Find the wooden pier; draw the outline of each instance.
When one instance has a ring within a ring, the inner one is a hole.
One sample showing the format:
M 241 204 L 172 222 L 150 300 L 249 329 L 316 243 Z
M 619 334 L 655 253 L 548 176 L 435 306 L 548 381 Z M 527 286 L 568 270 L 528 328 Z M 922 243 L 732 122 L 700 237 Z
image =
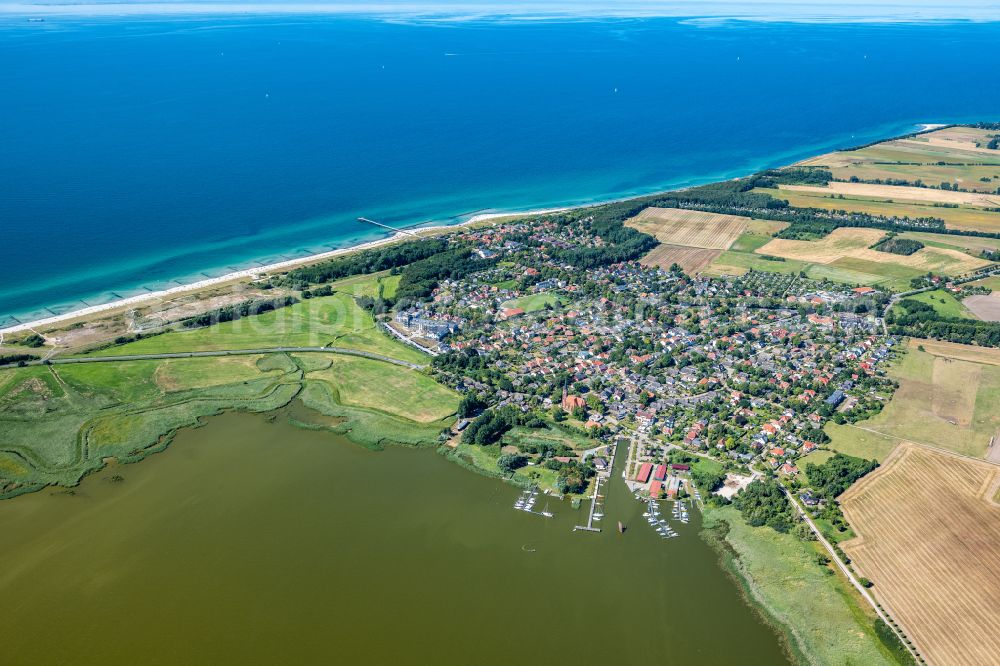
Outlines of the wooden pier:
M 593 495 L 591 499 L 591 505 L 586 526 L 574 526 L 574 531 L 579 531 L 601 532 L 601 529 L 593 526 L 594 516 L 596 512 L 597 502 L 599 497 L 601 483 L 604 477 L 600 475 L 598 475 L 595 480 L 595 487 Z
M 399 233 L 407 234 L 419 238 L 419 235 L 413 232 L 403 229 L 395 227 L 363 217 L 359 217 L 358 220 L 359 221 L 375 225 Z

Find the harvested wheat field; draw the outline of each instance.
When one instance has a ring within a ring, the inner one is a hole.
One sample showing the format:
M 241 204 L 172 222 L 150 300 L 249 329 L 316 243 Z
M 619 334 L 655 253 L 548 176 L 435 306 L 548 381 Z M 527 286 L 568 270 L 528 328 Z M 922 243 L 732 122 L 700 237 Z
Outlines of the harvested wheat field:
M 642 258 L 640 263 L 649 266 L 657 266 L 668 270 L 676 262 L 688 275 L 694 275 L 710 264 L 721 254 L 722 250 L 689 247 L 666 244 L 661 244 Z
M 957 250 L 927 246 L 908 256 L 869 249 L 885 235 L 883 231 L 867 228 L 842 228 L 836 229 L 824 238 L 814 241 L 774 239 L 756 251 L 760 254 L 823 264 L 830 264 L 846 258 L 884 264 L 892 264 L 908 267 L 922 272 L 931 271 L 952 275 L 960 275 L 990 264 L 985 260 L 974 257 Z
M 750 218 L 688 210 L 650 207 L 644 210 L 637 216 L 627 221 L 627 225 L 654 236 L 662 243 L 693 248 L 724 250 L 728 249 L 745 228 Z
M 911 338 L 909 345 L 911 350 L 918 348 L 931 355 L 989 365 L 1000 366 L 1000 349 L 983 347 L 926 339 L 916 340 Z
M 890 199 L 895 201 L 933 202 L 982 207 L 1000 207 L 1000 195 L 983 193 L 954 191 L 931 188 L 831 181 L 827 186 L 793 185 L 779 185 L 779 189 L 783 190 L 829 194 L 839 194 L 864 197 Z
M 965 298 L 961 303 L 980 319 L 984 321 L 991 321 L 996 322 L 1000 321 L 1000 294 L 994 293 L 984 295 L 976 295 Z
M 1000 481 L 1000 467 L 907 443 L 900 444 L 882 467 L 848 490 L 841 498 L 844 513 L 858 537 L 842 544 L 860 575 L 872 580 L 874 597 L 887 608 L 928 662 L 935 665 L 982 664 L 996 663 L 1000 648 L 1000 507 L 991 501 Z

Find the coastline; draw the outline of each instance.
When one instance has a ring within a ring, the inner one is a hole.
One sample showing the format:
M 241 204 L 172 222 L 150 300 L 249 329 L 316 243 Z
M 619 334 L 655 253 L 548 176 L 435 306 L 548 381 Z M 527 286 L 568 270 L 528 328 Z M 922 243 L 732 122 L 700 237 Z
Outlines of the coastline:
M 513 211 L 476 214 L 464 221 L 451 224 L 439 224 L 431 226 L 403 228 L 389 236 L 355 245 L 232 272 L 167 289 L 140 294 L 39 319 L 0 328 L 0 335 L 32 331 L 37 328 L 46 327 L 97 314 L 108 313 L 131 306 L 243 280 L 256 280 L 268 275 L 296 268 L 313 263 L 402 241 L 412 236 L 445 232 L 488 221 L 515 216 L 527 217 L 601 205 L 626 199 L 617 199 L 567 207 L 539 209 L 520 212 Z
M 389 236 L 345 247 L 231 272 L 215 277 L 202 279 L 161 290 L 151 291 L 24 322 L 18 323 L 0 328 L 0 345 L 4 335 L 18 333 L 55 325 L 98 314 L 107 313 L 156 300 L 193 292 L 203 289 L 248 280 L 253 281 L 272 273 L 288 270 L 332 258 L 401 241 L 408 236 L 430 233 L 444 233 L 467 226 L 507 217 L 526 217 L 594 207 L 625 201 L 642 197 L 659 195 L 679 191 L 705 183 L 719 182 L 740 176 L 732 176 L 688 183 L 679 187 L 671 187 L 571 205 L 473 214 L 467 219 L 451 223 L 435 224 L 429 220 L 430 226 L 413 225 L 401 228 Z M 940 123 L 915 123 L 911 125 L 918 134 L 945 125 Z M 903 133 L 884 137 L 882 141 L 907 135 Z M 829 147 L 820 154 L 842 149 L 844 147 Z
M 0 335 L 27 331 L 92 315 L 109 312 L 123 308 L 207 288 L 248 279 L 252 281 L 270 274 L 295 268 L 312 263 L 397 242 L 420 232 L 434 232 L 457 228 L 503 214 L 487 214 L 453 225 L 439 225 L 417 229 L 413 231 L 399 231 L 387 237 L 366 242 L 356 245 L 232 272 L 216 277 L 201 280 L 163 290 L 153 291 L 71 311 L 49 317 L 0 328 Z

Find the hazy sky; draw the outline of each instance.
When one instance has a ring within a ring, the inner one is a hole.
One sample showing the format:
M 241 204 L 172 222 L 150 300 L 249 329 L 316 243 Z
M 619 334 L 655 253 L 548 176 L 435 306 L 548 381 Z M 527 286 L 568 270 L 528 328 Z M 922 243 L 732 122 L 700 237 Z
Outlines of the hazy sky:
M 419 16 L 453 20 L 492 17 L 529 20 L 557 17 L 620 17 L 675 16 L 754 19 L 759 20 L 849 21 L 1000 20 L 1000 0 L 959 0 L 955 2 L 940 0 L 741 0 L 621 0 L 600 2 L 592 0 L 539 0 L 518 2 L 511 0 L 430 0 L 423 2 L 408 0 L 378 0 L 370 2 L 307 0 L 15 0 L 0 0 L 0 14 L 91 14 L 114 15 L 122 14 L 267 12 L 304 13 L 340 13 Z

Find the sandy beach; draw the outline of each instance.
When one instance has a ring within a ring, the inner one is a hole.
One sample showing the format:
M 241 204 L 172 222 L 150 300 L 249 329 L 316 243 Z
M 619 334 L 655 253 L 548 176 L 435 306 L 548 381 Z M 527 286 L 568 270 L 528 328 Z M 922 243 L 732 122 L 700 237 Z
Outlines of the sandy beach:
M 403 229 L 382 225 L 387 229 L 396 229 L 396 233 L 390 236 L 356 245 L 232 272 L 213 278 L 204 279 L 164 290 L 150 292 L 27 322 L 0 328 L 0 335 L 28 331 L 97 314 L 106 313 L 161 299 L 228 283 L 259 279 L 266 276 L 349 253 L 373 248 L 396 242 L 411 236 L 419 236 L 427 232 L 441 232 L 500 218 L 549 214 L 625 201 L 639 197 L 687 189 L 683 187 L 676 189 L 667 189 L 641 194 L 568 206 L 543 208 L 524 211 L 502 211 L 476 214 L 461 222 Z M 945 126 L 937 123 L 921 123 L 916 126 L 919 133 Z
M 82 308 L 54 316 L 21 323 L 0 329 L 0 336 L 15 333 L 49 327 L 53 325 L 94 315 L 108 313 L 162 299 L 234 282 L 257 279 L 306 265 L 351 253 L 378 247 L 430 232 L 455 230 L 465 226 L 504 217 L 538 215 L 562 211 L 568 208 L 552 208 L 520 212 L 500 212 L 479 214 L 459 223 L 398 230 L 390 236 L 352 246 L 232 272 L 163 290 L 154 291 L 93 306 Z

